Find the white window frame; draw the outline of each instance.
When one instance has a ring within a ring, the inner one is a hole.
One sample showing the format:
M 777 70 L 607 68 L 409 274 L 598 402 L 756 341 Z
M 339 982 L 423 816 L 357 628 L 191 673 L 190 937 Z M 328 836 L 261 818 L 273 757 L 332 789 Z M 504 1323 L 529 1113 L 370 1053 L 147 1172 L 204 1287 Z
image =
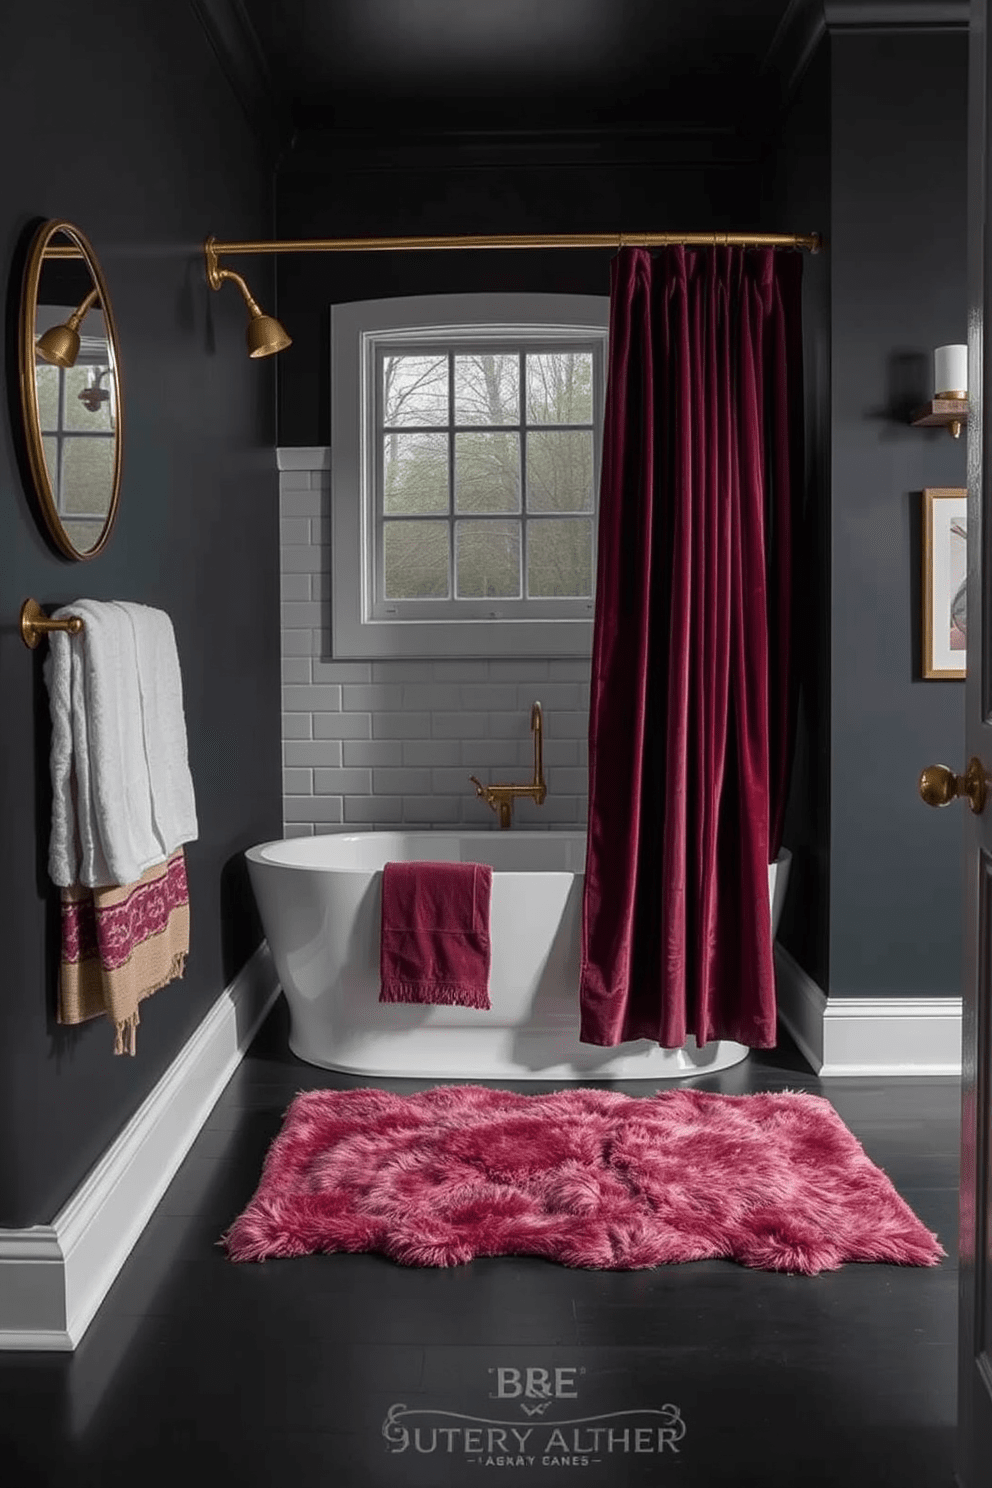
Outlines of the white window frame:
M 375 503 L 377 452 L 374 438 L 377 390 L 375 372 L 379 347 L 456 347 L 485 340 L 524 343 L 531 347 L 601 342 L 599 408 L 604 400 L 609 297 L 537 294 L 486 294 L 409 297 L 334 305 L 331 312 L 331 482 L 332 654 L 335 658 L 585 656 L 591 653 L 594 599 L 541 601 L 548 617 L 500 613 L 509 607 L 487 602 L 485 614 L 466 619 L 464 609 L 446 616 L 415 617 L 406 604 L 393 615 L 376 612 L 375 589 L 377 530 Z M 594 425 L 594 490 L 598 492 L 602 427 Z M 594 501 L 594 564 L 596 506 Z

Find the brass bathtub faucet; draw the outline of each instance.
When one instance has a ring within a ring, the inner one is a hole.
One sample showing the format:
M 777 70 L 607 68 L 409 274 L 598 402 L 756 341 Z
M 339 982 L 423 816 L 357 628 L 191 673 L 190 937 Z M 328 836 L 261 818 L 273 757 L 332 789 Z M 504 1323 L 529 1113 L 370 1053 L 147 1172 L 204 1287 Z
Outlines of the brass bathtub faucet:
M 534 778 L 530 784 L 501 784 L 483 785 L 473 774 L 469 779 L 475 784 L 477 796 L 485 800 L 492 810 L 497 813 L 500 827 L 505 830 L 511 826 L 512 806 L 515 798 L 526 796 L 532 798 L 539 806 L 543 804 L 547 793 L 543 772 L 543 716 L 540 702 L 534 701 L 531 714 L 531 729 L 534 735 Z

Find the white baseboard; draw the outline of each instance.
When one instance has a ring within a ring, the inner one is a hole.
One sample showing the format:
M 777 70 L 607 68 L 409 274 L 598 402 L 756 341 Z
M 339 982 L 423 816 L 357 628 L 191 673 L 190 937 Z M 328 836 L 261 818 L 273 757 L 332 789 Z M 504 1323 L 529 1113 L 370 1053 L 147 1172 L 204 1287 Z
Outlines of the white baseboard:
M 51 1223 L 18 1230 L 0 1230 L 0 1350 L 74 1350 L 279 992 L 269 947 L 264 941 L 219 998 L 141 1106 Z
M 775 945 L 779 1017 L 812 1067 L 820 1076 L 952 1076 L 961 1074 L 962 999 L 958 997 L 828 997 L 780 944 Z

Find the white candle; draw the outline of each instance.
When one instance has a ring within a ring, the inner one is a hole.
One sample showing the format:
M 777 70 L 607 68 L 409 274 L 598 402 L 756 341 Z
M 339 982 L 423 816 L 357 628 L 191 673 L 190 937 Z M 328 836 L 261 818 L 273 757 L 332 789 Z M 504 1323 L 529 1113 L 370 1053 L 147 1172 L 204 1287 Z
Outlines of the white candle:
M 966 394 L 968 385 L 967 378 L 967 345 L 948 345 L 934 349 L 934 386 L 936 399 L 957 393 Z

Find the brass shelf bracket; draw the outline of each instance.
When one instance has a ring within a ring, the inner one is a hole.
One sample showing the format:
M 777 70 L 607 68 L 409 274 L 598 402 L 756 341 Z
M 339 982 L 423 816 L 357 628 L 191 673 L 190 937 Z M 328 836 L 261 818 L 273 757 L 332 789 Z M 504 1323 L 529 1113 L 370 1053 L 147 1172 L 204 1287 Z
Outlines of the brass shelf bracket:
M 953 438 L 958 439 L 967 423 L 969 410 L 967 394 L 937 397 L 914 411 L 909 421 L 913 427 L 946 427 Z

